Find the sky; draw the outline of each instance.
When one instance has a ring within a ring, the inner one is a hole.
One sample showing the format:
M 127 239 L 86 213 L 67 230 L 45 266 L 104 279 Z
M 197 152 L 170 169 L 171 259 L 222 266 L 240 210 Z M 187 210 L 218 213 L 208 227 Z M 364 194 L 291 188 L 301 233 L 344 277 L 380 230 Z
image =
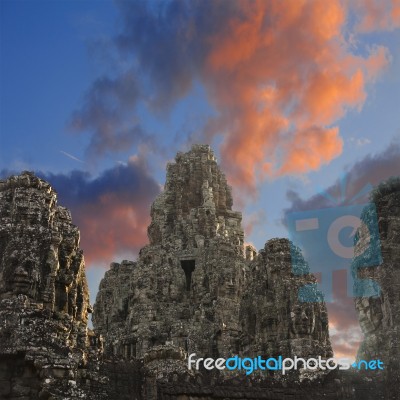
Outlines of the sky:
M 290 236 L 286 220 L 287 214 L 335 207 L 336 216 L 365 185 L 374 185 L 400 172 L 400 50 L 400 0 L 325 1 L 321 0 L 252 1 L 242 0 L 144 1 L 73 0 L 67 1 L 18 1 L 0 0 L 0 169 L 2 177 L 25 170 L 32 170 L 50 182 L 58 193 L 59 203 L 71 209 L 74 223 L 81 229 L 81 246 L 84 250 L 92 303 L 95 299 L 99 282 L 111 261 L 135 258 L 147 239 L 150 204 L 163 188 L 166 163 L 174 158 L 176 152 L 189 150 L 192 143 L 207 143 L 211 145 L 233 189 L 234 208 L 242 211 L 247 242 L 261 249 L 269 238 Z M 351 298 L 345 291 L 346 273 L 335 271 L 331 277 L 336 298 L 328 304 L 331 338 L 336 355 L 354 356 L 362 337 Z

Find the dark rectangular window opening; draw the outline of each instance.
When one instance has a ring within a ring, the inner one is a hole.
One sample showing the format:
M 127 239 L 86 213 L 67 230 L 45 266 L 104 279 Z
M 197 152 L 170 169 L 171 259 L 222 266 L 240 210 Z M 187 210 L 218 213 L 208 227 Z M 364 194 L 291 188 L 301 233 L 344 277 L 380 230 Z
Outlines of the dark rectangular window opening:
M 189 291 L 190 291 L 191 287 L 192 271 L 193 272 L 195 268 L 195 260 L 193 259 L 191 260 L 181 260 L 181 266 L 184 271 L 186 279 L 186 290 Z

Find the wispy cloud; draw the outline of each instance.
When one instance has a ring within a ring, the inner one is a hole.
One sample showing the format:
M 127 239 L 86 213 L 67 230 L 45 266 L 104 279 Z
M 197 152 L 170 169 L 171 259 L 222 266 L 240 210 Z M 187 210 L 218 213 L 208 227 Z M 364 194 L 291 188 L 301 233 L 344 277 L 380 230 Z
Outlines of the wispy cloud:
M 349 142 L 353 144 L 358 147 L 362 147 L 371 143 L 371 140 L 367 138 L 360 138 L 350 137 Z
M 135 71 L 133 70 L 128 70 L 114 78 L 104 77 L 96 79 L 85 93 L 81 108 L 74 111 L 70 120 L 70 127 L 73 131 L 90 133 L 91 139 L 86 151 L 86 155 L 92 160 L 105 155 L 108 152 L 116 152 L 130 149 L 133 144 L 140 144 L 150 140 L 150 137 L 144 131 L 136 114 L 135 110 L 140 97 L 140 90 Z
M 346 188 L 345 199 L 351 199 L 364 188 L 367 184 L 376 185 L 392 176 L 400 171 L 400 140 L 394 140 L 385 150 L 379 153 L 368 155 L 361 160 L 346 168 Z M 290 212 L 294 212 L 310 210 L 317 210 L 323 208 L 331 207 L 332 204 L 328 197 L 319 193 L 306 199 L 302 199 L 297 191 L 292 190 L 288 190 L 286 195 L 291 204 L 288 208 L 284 210 L 285 215 Z M 340 194 L 341 186 L 339 179 L 334 183 L 323 191 L 330 194 L 334 197 Z M 359 201 L 365 202 L 366 198 L 359 197 Z
M 383 31 L 392 30 L 400 27 L 400 2 L 397 0 L 356 0 L 353 4 L 357 18 L 357 23 L 356 30 L 360 32 L 369 32 L 379 30 Z

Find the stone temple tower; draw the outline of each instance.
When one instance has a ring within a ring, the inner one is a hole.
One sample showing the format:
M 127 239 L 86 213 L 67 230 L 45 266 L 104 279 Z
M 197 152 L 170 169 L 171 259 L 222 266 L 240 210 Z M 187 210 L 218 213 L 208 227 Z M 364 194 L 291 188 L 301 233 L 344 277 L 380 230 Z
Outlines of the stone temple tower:
M 176 163 L 168 165 L 165 189 L 154 202 L 151 209 L 152 220 L 147 232 L 151 243 L 143 248 L 136 263 L 113 264 L 102 283 L 97 297 L 94 324 L 97 330 L 105 336 L 108 345 L 115 347 L 113 351 L 125 353 L 135 357 L 143 357 L 150 348 L 159 345 L 168 345 L 188 351 L 211 356 L 226 355 L 239 352 L 239 311 L 246 266 L 244 257 L 243 232 L 241 225 L 241 213 L 232 210 L 231 190 L 209 146 L 194 146 L 190 152 L 177 154 Z M 112 275 L 124 275 L 125 286 L 118 295 L 109 291 L 105 284 Z M 106 300 L 114 296 L 110 302 L 118 302 L 117 307 Z
M 326 309 L 323 303 L 297 303 L 297 287 L 316 280 L 311 274 L 295 276 L 290 271 L 290 243 L 285 239 L 272 239 L 258 255 L 252 246 L 245 247 L 241 213 L 233 210 L 231 190 L 209 145 L 194 145 L 189 152 L 176 154 L 175 163 L 168 164 L 165 188 L 151 206 L 151 222 L 148 230 L 149 244 L 142 248 L 136 262 L 113 263 L 101 283 L 94 308 L 93 319 L 95 331 L 104 337 L 106 352 L 125 357 L 142 359 L 149 370 L 153 366 L 167 375 L 172 371 L 188 373 L 185 358 L 186 354 L 196 353 L 198 357 L 226 358 L 235 355 L 252 356 L 274 354 L 306 356 L 318 355 L 331 356 Z
M 400 178 L 393 177 L 375 188 L 370 197 L 371 201 L 376 205 L 380 250 L 382 254 L 382 263 L 368 267 L 359 268 L 359 260 L 364 254 L 369 255 L 375 251 L 371 244 L 374 242 L 368 229 L 368 223 L 373 217 L 370 207 L 366 208 L 362 215 L 363 223 L 360 227 L 356 236 L 355 255 L 352 266 L 354 274 L 361 279 L 365 279 L 379 284 L 380 292 L 377 297 L 355 297 L 355 304 L 364 338 L 358 351 L 358 359 L 371 359 L 378 358 L 384 362 L 386 368 L 378 374 L 372 375 L 375 386 L 379 388 L 384 387 L 385 399 L 395 400 L 399 398 L 400 373 L 400 234 Z

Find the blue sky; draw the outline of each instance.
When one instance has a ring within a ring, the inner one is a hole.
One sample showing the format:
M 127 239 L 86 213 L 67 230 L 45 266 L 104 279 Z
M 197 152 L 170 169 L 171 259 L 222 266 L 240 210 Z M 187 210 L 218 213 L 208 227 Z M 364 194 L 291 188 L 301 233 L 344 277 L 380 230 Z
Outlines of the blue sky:
M 334 192 L 342 173 L 349 173 L 349 193 L 355 193 L 366 183 L 376 184 L 392 175 L 399 175 L 400 34 L 398 14 L 390 1 L 379 2 L 372 11 L 363 0 L 352 5 L 333 1 L 326 7 L 324 2 L 278 2 L 216 1 L 212 2 L 64 1 L 2 1 L 0 5 L 0 169 L 3 175 L 27 169 L 39 172 L 51 182 L 59 193 L 59 203 L 71 207 L 74 220 L 81 230 L 93 302 L 98 283 L 110 261 L 134 257 L 146 240 L 149 206 L 165 181 L 165 164 L 172 159 L 177 151 L 186 150 L 195 142 L 211 144 L 234 189 L 234 208 L 242 210 L 248 241 L 262 249 L 266 239 L 289 235 L 283 220 L 286 210 L 298 211 L 327 206 L 316 194 L 325 187 Z M 99 207 L 105 195 L 118 199 L 107 210 L 106 218 L 116 223 L 103 225 L 87 215 L 87 206 Z M 94 228 L 98 235 L 98 242 L 87 239 Z M 354 342 L 358 341 L 354 325 L 348 324 Z M 112 180 L 125 179 L 129 188 Z M 82 202 L 70 193 L 74 192 L 85 198 Z

